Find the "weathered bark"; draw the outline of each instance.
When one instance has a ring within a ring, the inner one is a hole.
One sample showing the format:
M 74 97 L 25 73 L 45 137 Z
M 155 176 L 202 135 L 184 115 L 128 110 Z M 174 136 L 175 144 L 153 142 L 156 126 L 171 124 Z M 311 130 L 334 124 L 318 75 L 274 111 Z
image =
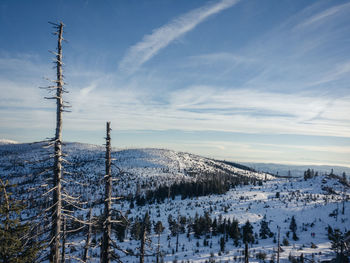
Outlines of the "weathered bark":
M 342 196 L 343 194 L 342 198 L 343 196 L 342 205 L 342 215 L 346 214 L 345 213 L 345 184 L 343 187 L 343 191 Z
M 66 221 L 64 217 L 62 218 L 63 222 L 63 226 L 62 241 L 62 248 L 61 259 L 61 263 L 65 263 L 65 252 L 66 236 Z
M 58 263 L 60 259 L 60 245 L 61 223 L 61 219 L 62 217 L 61 212 L 62 208 L 61 189 L 62 163 L 62 123 L 63 101 L 62 95 L 63 91 L 62 57 L 63 23 L 61 22 L 58 26 L 58 41 L 56 61 L 57 74 L 56 89 L 56 102 L 57 106 L 56 113 L 56 124 L 55 143 L 54 150 L 55 148 L 54 164 L 53 187 L 54 187 L 53 194 L 53 207 L 51 217 L 52 221 L 51 240 L 50 262 Z
M 178 222 L 176 222 L 176 252 L 178 252 L 179 238 L 179 219 L 178 217 Z
M 142 231 L 141 243 L 140 250 L 140 263 L 144 263 L 145 251 L 146 235 L 146 227 L 145 222 L 143 222 Z
M 278 227 L 278 240 L 277 255 L 277 263 L 281 262 L 280 261 L 280 227 Z
M 104 225 L 103 237 L 101 247 L 101 263 L 109 263 L 111 258 L 110 252 L 111 244 L 110 242 L 111 238 L 111 204 L 112 186 L 111 163 L 111 140 L 110 133 L 111 129 L 110 126 L 110 122 L 107 122 L 106 127 L 106 148 L 105 165 L 106 169 L 105 180 L 105 184 L 104 217 Z
M 159 263 L 160 249 L 160 231 L 158 234 L 158 241 L 157 252 L 156 259 L 156 263 Z
M 88 232 L 86 241 L 84 249 L 83 257 L 83 261 L 86 262 L 87 262 L 88 258 L 88 253 L 90 246 L 91 235 L 92 229 L 92 223 L 91 225 L 92 219 L 92 210 L 90 207 L 89 215 L 89 219 Z

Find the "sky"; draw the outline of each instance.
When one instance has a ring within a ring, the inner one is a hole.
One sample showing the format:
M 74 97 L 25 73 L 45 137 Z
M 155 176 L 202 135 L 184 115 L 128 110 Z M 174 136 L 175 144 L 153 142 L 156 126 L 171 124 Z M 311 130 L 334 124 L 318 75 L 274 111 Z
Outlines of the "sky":
M 0 138 L 26 142 L 39 141 L 54 135 L 55 123 L 55 101 L 44 99 L 48 92 L 38 88 L 52 84 L 47 79 L 55 79 L 53 56 L 48 51 L 55 51 L 57 40 L 50 22 L 63 22 L 65 26 L 63 49 L 64 73 L 68 94 L 63 98 L 72 105 L 72 112 L 63 114 L 63 137 L 65 141 L 104 144 L 105 121 L 111 121 L 113 146 L 120 148 L 157 147 L 189 152 L 209 157 L 240 162 L 264 162 L 294 164 L 319 164 L 350 166 L 350 2 L 330 0 L 218 0 L 214 1 L 196 0 L 130 0 L 126 1 L 56 0 L 35 1 L 0 0 Z

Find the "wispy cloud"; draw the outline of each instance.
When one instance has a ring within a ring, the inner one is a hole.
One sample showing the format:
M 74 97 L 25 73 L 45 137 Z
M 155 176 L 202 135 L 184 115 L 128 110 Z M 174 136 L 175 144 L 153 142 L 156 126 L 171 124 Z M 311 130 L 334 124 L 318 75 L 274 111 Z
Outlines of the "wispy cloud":
M 340 12 L 347 12 L 349 11 L 345 11 L 350 8 L 350 3 L 347 3 L 335 6 L 334 6 L 316 14 L 307 19 L 295 26 L 295 29 L 300 29 L 309 26 L 313 25 L 317 25 L 336 15 Z
M 163 130 L 176 129 L 186 131 L 192 130 L 196 131 L 205 130 L 251 133 L 288 134 L 335 136 L 348 137 L 350 119 L 346 114 L 350 109 L 350 97 L 342 97 L 335 100 L 327 96 L 315 93 L 311 94 L 285 94 L 252 90 L 229 90 L 225 88 L 205 86 L 193 86 L 165 95 L 165 103 L 153 103 L 158 100 L 152 95 L 146 101 L 143 94 L 123 89 L 110 90 L 92 89 L 87 97 L 84 105 L 88 105 L 88 110 L 71 112 L 67 117 L 67 127 L 72 130 L 77 129 L 95 130 L 102 125 L 101 116 L 118 124 L 117 130 Z M 72 105 L 76 105 L 75 101 L 79 100 L 80 92 L 72 92 Z
M 190 31 L 211 16 L 231 7 L 240 1 L 238 0 L 220 0 L 222 1 L 209 4 L 189 12 L 171 21 L 167 24 L 161 27 L 156 29 L 150 34 L 143 37 L 142 41 L 131 47 L 119 65 L 119 69 L 127 73 L 132 74 L 140 67 L 158 53 L 159 51 L 167 46 L 175 40 Z
M 253 63 L 257 61 L 257 59 L 251 57 L 239 55 L 227 52 L 218 52 L 216 53 L 211 53 L 194 56 L 191 56 L 190 59 L 198 63 L 207 64 L 220 63 L 225 62 L 231 64 L 248 64 Z

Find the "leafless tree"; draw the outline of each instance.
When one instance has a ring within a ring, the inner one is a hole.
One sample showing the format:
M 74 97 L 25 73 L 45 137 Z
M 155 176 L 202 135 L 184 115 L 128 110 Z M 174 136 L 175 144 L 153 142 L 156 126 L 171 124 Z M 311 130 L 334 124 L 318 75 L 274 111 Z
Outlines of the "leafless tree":
M 127 220 L 121 211 L 116 211 L 120 216 L 121 220 L 112 220 L 112 205 L 114 200 L 119 200 L 121 197 L 112 197 L 112 189 L 113 181 L 118 181 L 118 178 L 113 179 L 112 172 L 112 164 L 113 166 L 111 155 L 111 137 L 110 133 L 111 131 L 110 122 L 106 122 L 106 138 L 105 172 L 104 178 L 105 186 L 104 204 L 103 225 L 103 235 L 101 243 L 100 257 L 101 263 L 109 263 L 112 259 L 118 262 L 121 262 L 119 256 L 114 253 L 114 248 L 127 254 L 128 252 L 119 247 L 116 243 L 112 238 L 111 233 L 112 228 L 112 224 L 126 224 Z M 118 175 L 124 174 L 119 167 L 115 166 L 118 171 Z
M 64 25 L 61 21 L 59 24 L 51 23 L 56 30 L 54 34 L 58 36 L 57 46 L 56 61 L 55 60 L 57 73 L 56 86 L 48 87 L 56 90 L 56 96 L 46 98 L 56 100 L 56 130 L 54 140 L 54 149 L 53 186 L 52 190 L 53 206 L 51 212 L 52 227 L 51 231 L 50 250 L 50 262 L 58 263 L 60 259 L 60 243 L 61 235 L 62 213 L 62 187 L 61 183 L 62 175 L 62 164 L 63 160 L 62 147 L 62 115 L 65 106 L 63 100 L 64 87 L 62 64 L 63 66 L 62 57 L 62 52 L 63 30 Z
M 90 207 L 89 214 L 89 219 L 88 230 L 87 237 L 84 248 L 83 259 L 84 262 L 87 262 L 89 256 L 88 255 L 89 247 L 90 247 L 92 227 L 92 210 Z
M 111 213 L 112 199 L 111 201 L 112 195 L 112 186 L 111 163 L 111 140 L 110 133 L 111 129 L 110 126 L 110 122 L 107 122 L 106 127 L 106 147 L 105 166 L 105 170 L 106 168 L 104 179 L 105 177 L 105 191 L 104 208 L 103 237 L 101 247 L 101 263 L 109 263 L 111 258 L 110 252 L 111 246 Z

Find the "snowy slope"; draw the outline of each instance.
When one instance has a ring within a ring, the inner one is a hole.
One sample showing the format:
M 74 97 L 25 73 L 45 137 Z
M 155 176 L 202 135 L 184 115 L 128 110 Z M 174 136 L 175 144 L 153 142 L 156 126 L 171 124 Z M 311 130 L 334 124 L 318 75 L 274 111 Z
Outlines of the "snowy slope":
M 112 156 L 114 160 L 113 173 L 119 180 L 115 182 L 114 195 L 123 196 L 134 196 L 137 192 L 144 193 L 149 190 L 154 190 L 163 185 L 169 185 L 179 182 L 192 182 L 204 180 L 208 174 L 231 176 L 244 176 L 261 179 L 265 182 L 261 185 L 244 185 L 233 188 L 225 194 L 182 199 L 178 196 L 174 200 L 166 198 L 165 202 L 132 207 L 126 198 L 113 206 L 127 214 L 130 220 L 144 215 L 147 210 L 153 222 L 160 220 L 166 228 L 161 237 L 161 247 L 165 262 L 172 262 L 176 259 L 180 262 L 205 262 L 213 258 L 218 262 L 236 262 L 242 257 L 243 245 L 234 246 L 232 239 L 227 240 L 224 252 L 220 253 L 219 236 L 209 235 L 196 239 L 192 233 L 179 235 L 179 252 L 173 251 L 176 239 L 170 235 L 167 219 L 170 214 L 175 217 L 179 215 L 194 219 L 196 214 L 203 215 L 205 211 L 210 211 L 211 218 L 236 218 L 241 226 L 248 220 L 253 224 L 254 232 L 258 234 L 262 217 L 266 215 L 271 231 L 276 235 L 278 225 L 281 229 L 281 241 L 288 233 L 291 216 L 295 216 L 298 228 L 297 233 L 299 240 L 295 242 L 289 237 L 290 246 L 283 246 L 284 251 L 281 255 L 281 262 L 287 262 L 289 255 L 298 256 L 302 254 L 309 259 L 321 260 L 333 258 L 335 254 L 331 251 L 326 229 L 328 225 L 343 231 L 350 228 L 349 188 L 341 184 L 337 178 L 323 175 L 305 181 L 301 178 L 276 178 L 270 175 L 236 167 L 232 164 L 186 153 L 162 149 L 131 149 L 121 150 L 113 149 Z M 94 204 L 93 215 L 99 217 L 104 209 L 101 203 L 104 187 L 103 183 L 104 169 L 104 147 L 77 143 L 66 143 L 62 149 L 67 153 L 65 168 L 70 174 L 65 176 L 67 181 L 66 188 L 68 192 L 73 193 Z M 9 179 L 18 186 L 15 190 L 19 197 L 26 198 L 26 190 L 44 182 L 38 180 L 40 173 L 52 164 L 46 157 L 52 152 L 52 148 L 43 148 L 44 143 L 35 144 L 10 144 L 0 145 L 0 175 L 2 179 Z M 258 244 L 252 244 L 250 262 L 259 262 L 256 258 L 257 252 L 266 252 L 268 261 L 275 253 L 276 247 L 272 237 L 264 240 L 258 238 Z M 131 239 L 129 228 L 124 241 L 118 244 L 122 247 L 138 253 L 139 241 Z M 79 252 L 84 244 L 84 233 L 71 238 L 79 244 L 75 256 L 80 256 Z M 157 237 L 152 231 L 150 238 L 152 242 L 147 249 L 149 254 L 155 254 Z M 99 262 L 99 246 L 91 248 L 91 262 Z M 122 262 L 139 262 L 136 257 L 122 255 Z M 341 212 L 344 189 L 346 194 L 345 211 L 343 216 Z M 145 262 L 155 262 L 154 257 L 146 257 Z M 210 245 L 203 245 L 203 239 L 207 239 Z M 101 235 L 94 233 L 94 239 L 98 240 Z M 310 248 L 313 242 L 317 248 Z M 86 219 L 86 211 L 81 213 Z M 70 183 L 77 180 L 78 184 Z M 313 238 L 310 233 L 316 233 Z
M 288 262 L 289 255 L 300 256 L 303 252 L 304 258 L 319 260 L 325 260 L 334 257 L 334 253 L 330 248 L 331 244 L 327 237 L 327 228 L 329 224 L 334 228 L 338 228 L 344 231 L 350 227 L 350 207 L 348 202 L 345 203 L 345 214 L 341 214 L 341 206 L 343 186 L 336 180 L 321 176 L 306 181 L 299 179 L 274 179 L 260 186 L 244 186 L 233 189 L 224 195 L 202 197 L 183 200 L 170 200 L 164 204 L 156 204 L 141 208 L 137 207 L 131 210 L 133 217 L 151 210 L 151 218 L 155 221 L 161 219 L 164 225 L 167 225 L 167 217 L 171 215 L 175 216 L 179 214 L 188 217 L 194 217 L 196 213 L 200 215 L 207 211 L 214 210 L 211 214 L 212 218 L 222 216 L 223 218 L 238 219 L 241 226 L 248 220 L 254 225 L 254 232 L 259 232 L 261 221 L 265 214 L 271 231 L 277 235 L 277 227 L 281 228 L 281 242 L 288 231 L 291 217 L 296 216 L 298 241 L 293 241 L 290 235 L 288 246 L 282 246 L 284 252 L 281 253 L 281 262 Z M 211 237 L 209 241 L 212 247 L 203 246 L 203 237 L 199 241 L 200 246 L 197 246 L 197 239 L 192 236 L 188 239 L 185 234 L 180 236 L 180 246 L 181 250 L 173 255 L 172 250 L 176 241 L 176 237 L 168 237 L 170 231 L 166 231 L 162 238 L 163 248 L 166 252 L 166 262 L 172 262 L 176 257 L 178 261 L 203 262 L 209 261 L 211 253 L 218 260 L 234 262 L 241 258 L 244 247 L 241 243 L 237 248 L 231 239 L 226 242 L 225 253 L 219 254 L 219 237 Z M 268 261 L 274 253 L 276 257 L 276 245 L 271 237 L 265 240 L 259 239 L 259 244 L 253 244 L 251 248 L 252 256 L 249 262 L 259 262 L 253 255 L 260 252 L 266 252 Z M 139 244 L 132 240 L 127 240 L 123 244 L 126 248 L 135 247 Z M 330 194 L 326 191 L 327 187 L 332 188 L 336 194 Z M 339 213 L 337 217 L 329 215 L 339 208 Z M 127 257 L 125 262 L 135 262 L 135 258 Z M 276 192 L 280 192 L 280 198 L 276 198 Z M 313 242 L 317 248 L 310 248 Z M 316 233 L 313 238 L 310 233 Z M 154 211 L 160 211 L 157 215 Z
M 271 179 L 274 177 L 267 174 L 254 172 L 234 167 L 223 162 L 210 159 L 186 153 L 162 149 L 133 149 L 121 150 L 113 149 L 112 156 L 114 160 L 113 173 L 120 180 L 118 190 L 118 195 L 128 196 L 136 193 L 137 188 L 141 188 L 141 192 L 145 190 L 155 189 L 161 185 L 170 185 L 176 182 L 186 181 L 189 182 L 199 180 L 206 174 L 214 174 L 239 175 L 261 179 Z M 77 143 L 68 143 L 63 146 L 63 151 L 67 154 L 66 158 L 68 162 L 65 166 L 65 170 L 73 174 L 74 180 L 83 181 L 88 181 L 90 185 L 94 186 L 92 190 L 95 194 L 99 194 L 103 191 L 102 180 L 104 173 L 104 148 L 101 146 Z M 42 148 L 46 144 L 39 143 L 37 144 L 14 144 L 0 145 L 0 173 L 4 176 L 26 178 L 28 174 L 32 174 L 35 169 L 41 166 L 49 166 L 49 161 L 39 164 L 39 160 L 46 159 L 52 149 Z M 118 167 L 123 172 L 120 176 Z M 21 179 L 14 180 L 18 183 Z M 16 174 L 12 173 L 15 169 Z

